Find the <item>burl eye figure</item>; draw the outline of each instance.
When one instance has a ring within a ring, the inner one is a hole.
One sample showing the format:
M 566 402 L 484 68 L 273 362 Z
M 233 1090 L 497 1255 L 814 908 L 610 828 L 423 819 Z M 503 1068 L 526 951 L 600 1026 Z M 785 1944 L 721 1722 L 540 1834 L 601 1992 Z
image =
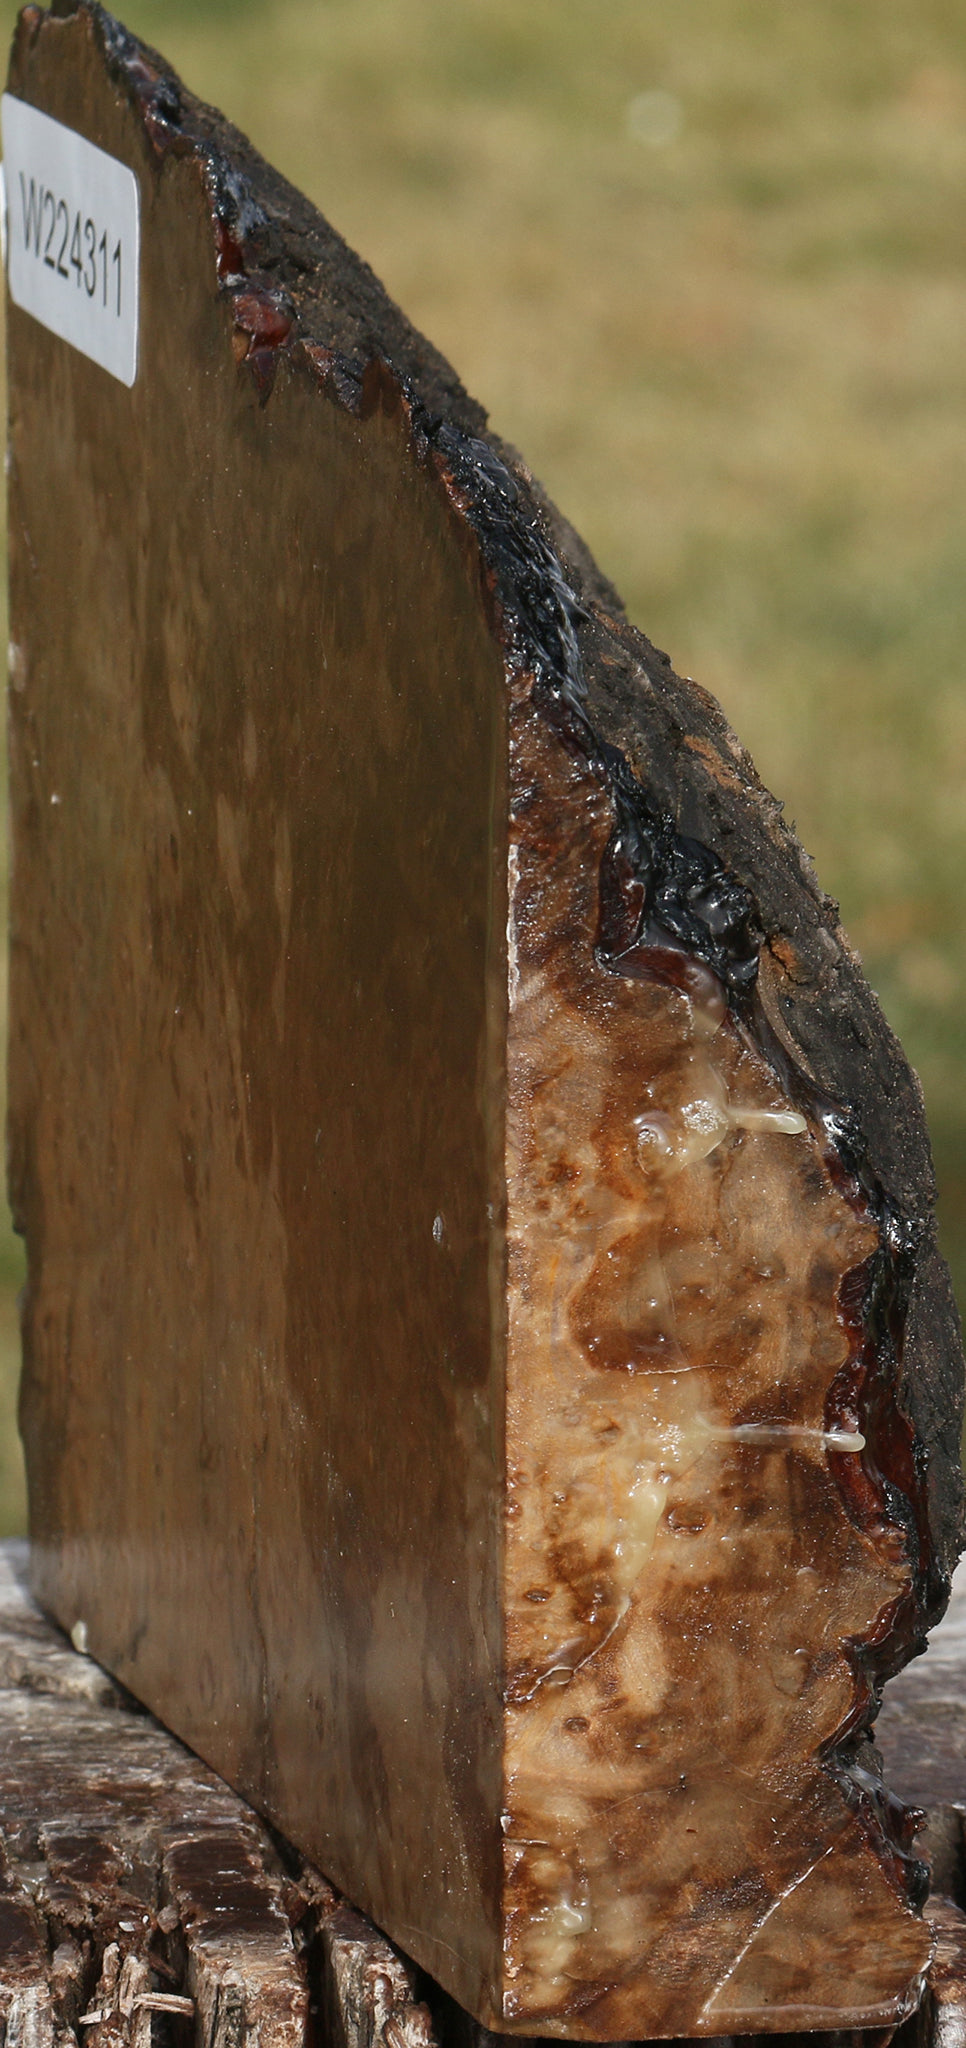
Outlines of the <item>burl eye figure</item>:
M 114 1672 L 488 2028 L 586 2041 L 892 2026 L 916 2005 L 931 1944 L 908 1824 L 882 1789 L 869 1733 L 883 1688 L 942 1612 L 960 1539 L 960 1340 L 933 1224 L 931 1167 L 918 1087 L 799 848 L 715 704 L 633 628 L 581 544 L 439 357 L 313 208 L 92 0 L 22 14 L 8 83 L 12 896 L 10 1143 L 14 1212 L 27 1244 L 24 1401 L 34 1582 L 42 1602 Z M 103 275 L 45 272 L 41 192 L 105 241 Z

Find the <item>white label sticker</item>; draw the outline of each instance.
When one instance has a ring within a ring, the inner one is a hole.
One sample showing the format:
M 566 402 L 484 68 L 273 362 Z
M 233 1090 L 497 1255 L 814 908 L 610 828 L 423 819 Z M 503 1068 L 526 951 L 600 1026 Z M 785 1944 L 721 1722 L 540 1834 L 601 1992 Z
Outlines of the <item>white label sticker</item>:
M 2 96 L 8 281 L 13 302 L 130 387 L 137 374 L 138 337 L 139 187 L 132 170 L 74 131 L 8 93 Z

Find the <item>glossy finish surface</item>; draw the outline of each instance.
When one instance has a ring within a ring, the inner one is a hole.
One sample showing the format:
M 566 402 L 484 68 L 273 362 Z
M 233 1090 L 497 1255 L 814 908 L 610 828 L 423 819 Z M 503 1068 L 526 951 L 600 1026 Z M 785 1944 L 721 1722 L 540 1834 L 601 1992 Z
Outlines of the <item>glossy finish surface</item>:
M 916 2000 L 929 1949 L 904 1822 L 883 1794 L 866 1734 L 882 1686 L 940 1610 L 959 1527 L 956 1340 L 935 1264 L 927 1149 L 913 1082 L 793 842 L 709 701 L 628 628 L 593 566 L 443 364 L 311 208 L 97 7 L 23 15 L 10 86 L 133 167 L 142 199 L 141 363 L 132 391 L 11 310 L 12 1197 L 28 1246 L 24 1398 L 35 1586 L 53 1612 L 489 2027 L 606 2040 L 892 2023 Z
M 861 1431 L 826 1425 L 826 1396 L 850 1349 L 836 1300 L 844 1278 L 871 1255 L 877 1232 L 833 1184 L 824 1132 L 808 1125 L 706 981 L 695 998 L 656 981 L 609 973 L 595 957 L 599 875 L 613 820 L 607 796 L 527 703 L 513 716 L 514 808 L 510 900 L 509 1203 L 507 1884 L 509 2012 L 551 2015 L 563 2006 L 574 2026 L 621 2039 L 646 2001 L 659 2031 L 749 2032 L 766 2010 L 775 2025 L 826 2027 L 843 1977 L 860 2020 L 894 2011 L 928 1951 L 923 1927 L 905 1913 L 878 1852 L 819 1761 L 863 1690 L 848 1649 L 910 1585 L 900 1542 L 865 1537 L 851 1524 L 830 1461 L 861 1457 Z M 559 817 L 576 821 L 562 843 Z

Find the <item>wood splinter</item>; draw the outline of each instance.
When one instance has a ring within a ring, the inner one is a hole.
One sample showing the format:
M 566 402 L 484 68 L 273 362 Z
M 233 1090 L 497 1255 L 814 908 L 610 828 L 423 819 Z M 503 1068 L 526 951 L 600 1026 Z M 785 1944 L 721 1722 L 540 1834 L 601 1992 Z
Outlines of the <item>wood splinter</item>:
M 942 1611 L 960 1538 L 958 1329 L 932 1220 L 932 1177 L 918 1089 L 801 851 L 714 703 L 634 629 L 580 543 L 457 381 L 310 205 L 92 0 L 23 12 L 13 46 L 8 113 L 12 785 L 10 1183 L 27 1253 L 24 1411 L 36 1590 L 49 1610 L 488 2028 L 596 2040 L 891 2026 L 917 2004 L 931 1946 L 908 1818 L 882 1785 L 869 1734 L 882 1689 Z M 28 239 L 31 109 L 119 166 L 117 249 L 140 223 L 136 297 L 116 296 L 125 348 L 36 293 Z M 189 1845 L 169 1845 L 170 1883 L 190 1867 Z

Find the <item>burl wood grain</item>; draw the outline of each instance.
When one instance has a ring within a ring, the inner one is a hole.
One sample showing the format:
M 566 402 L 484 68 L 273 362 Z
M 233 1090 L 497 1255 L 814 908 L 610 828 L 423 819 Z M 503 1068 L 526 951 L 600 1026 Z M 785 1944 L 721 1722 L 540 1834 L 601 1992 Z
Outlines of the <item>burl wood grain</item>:
M 930 1946 L 907 1821 L 883 1793 L 868 1735 L 883 1685 L 941 1611 L 960 1532 L 958 1340 L 932 1223 L 929 1157 L 916 1086 L 800 853 L 713 705 L 623 621 L 615 595 L 449 371 L 308 204 L 92 3 L 25 10 L 15 42 L 10 88 L 132 166 L 142 195 L 141 352 L 132 390 L 10 308 L 11 757 L 13 820 L 10 1185 L 28 1253 L 23 1401 L 36 1589 L 53 1613 L 488 2027 L 601 2040 L 891 2024 L 917 2001 Z
M 836 1308 L 840 1281 L 874 1250 L 875 1231 L 832 1182 L 825 1138 L 784 1095 L 764 1060 L 707 989 L 703 1002 L 655 982 L 614 976 L 596 961 L 597 879 L 613 822 L 606 796 L 528 704 L 513 719 L 508 1176 L 510 1338 L 508 1360 L 506 1883 L 509 2014 L 570 2012 L 573 2028 L 626 2038 L 645 2001 L 658 2031 L 673 2033 L 683 2007 L 690 2031 L 743 2032 L 765 2010 L 776 2025 L 825 2026 L 835 2005 L 819 1958 L 838 1956 L 848 1927 L 850 1998 L 871 2016 L 902 1993 L 927 1954 L 922 1926 L 905 1917 L 877 1854 L 816 1757 L 853 1706 L 857 1675 L 847 1649 L 909 1585 L 900 1545 L 874 1544 L 851 1524 L 829 1457 L 860 1458 L 863 1434 L 826 1425 L 827 1390 L 847 1359 L 850 1339 Z

